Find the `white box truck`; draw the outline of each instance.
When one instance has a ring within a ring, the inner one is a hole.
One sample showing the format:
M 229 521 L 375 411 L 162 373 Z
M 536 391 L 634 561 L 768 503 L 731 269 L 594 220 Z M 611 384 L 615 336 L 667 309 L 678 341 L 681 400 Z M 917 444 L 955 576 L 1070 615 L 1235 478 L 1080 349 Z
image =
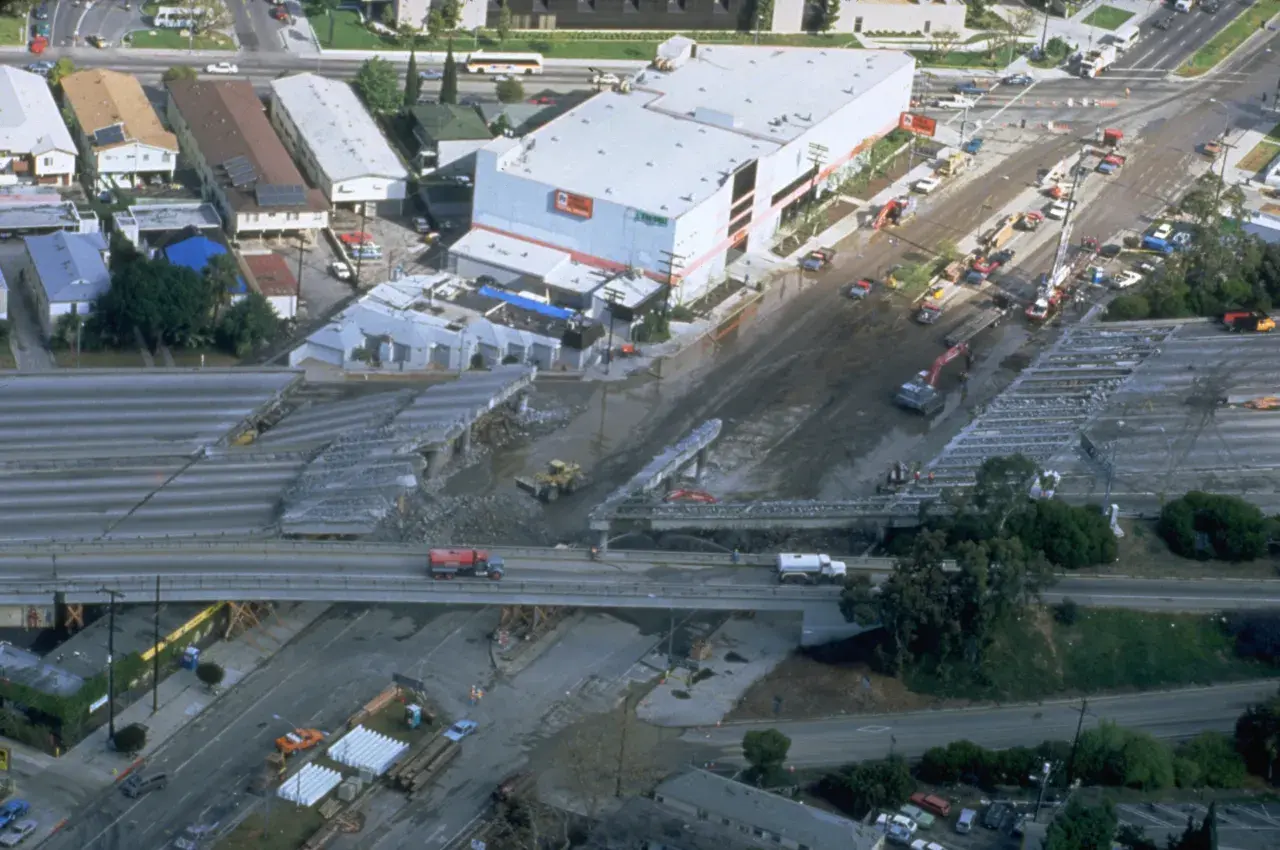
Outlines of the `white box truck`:
M 838 561 L 832 561 L 827 554 L 780 554 L 776 557 L 779 583 L 799 582 L 810 583 L 843 581 L 846 575 L 846 564 Z

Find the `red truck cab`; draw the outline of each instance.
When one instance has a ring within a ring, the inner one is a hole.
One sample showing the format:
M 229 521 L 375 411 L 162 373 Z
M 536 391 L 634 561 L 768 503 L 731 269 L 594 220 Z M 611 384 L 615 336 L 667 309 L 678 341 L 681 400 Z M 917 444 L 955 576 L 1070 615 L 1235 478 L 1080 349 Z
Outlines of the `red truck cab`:
M 492 580 L 501 580 L 505 570 L 503 559 L 498 556 L 491 556 L 487 550 L 469 549 L 430 549 L 429 554 L 429 571 L 432 578 L 438 580 L 452 579 L 459 574 L 469 576 L 486 577 Z

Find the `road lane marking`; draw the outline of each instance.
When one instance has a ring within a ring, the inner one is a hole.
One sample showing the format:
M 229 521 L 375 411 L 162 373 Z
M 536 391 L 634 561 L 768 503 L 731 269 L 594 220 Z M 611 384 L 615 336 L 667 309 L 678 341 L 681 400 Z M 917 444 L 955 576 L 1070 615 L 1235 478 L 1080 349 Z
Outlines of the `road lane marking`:
M 891 727 L 883 726 L 866 726 L 855 729 L 856 732 L 871 734 L 881 734 L 885 732 L 891 731 Z

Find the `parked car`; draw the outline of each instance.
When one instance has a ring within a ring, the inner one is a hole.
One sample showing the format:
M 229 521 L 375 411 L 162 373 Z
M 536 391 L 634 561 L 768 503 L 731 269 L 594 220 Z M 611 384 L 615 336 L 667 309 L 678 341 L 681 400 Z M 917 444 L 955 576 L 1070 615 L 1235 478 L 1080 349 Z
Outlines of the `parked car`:
M 421 234 L 431 233 L 433 229 L 429 219 L 425 217 L 415 217 L 411 222 L 416 233 Z
M 863 278 L 851 284 L 848 294 L 850 298 L 857 300 L 865 299 L 872 291 L 874 287 L 874 283 L 871 279 Z
M 48 74 L 55 66 L 54 62 L 47 60 L 42 60 L 31 63 L 26 66 L 27 72 L 35 73 L 44 76 Z
M 353 272 L 350 266 L 344 261 L 339 260 L 331 263 L 329 267 L 330 273 L 337 279 L 341 281 L 347 281 L 351 280 L 353 276 Z
M 977 811 L 970 809 L 962 809 L 962 810 L 955 826 L 956 833 L 967 834 L 971 832 L 973 823 L 977 816 Z
M 918 180 L 914 185 L 914 190 L 922 194 L 929 194 L 941 186 L 941 180 L 935 177 L 929 177 Z
M 1214 14 L 1218 12 L 1220 8 L 1220 6 L 1217 0 L 1206 0 L 1202 5 L 1202 9 L 1205 13 Z
M 1017 86 L 1028 86 L 1034 84 L 1034 78 L 1026 74 L 1016 74 L 1003 78 L 1002 83 L 1006 85 Z
M 38 823 L 33 820 L 24 820 L 12 825 L 0 835 L 0 847 L 14 847 L 20 844 L 32 834 L 38 827 Z
M 33 10 L 32 15 L 37 20 L 48 20 L 50 16 L 48 6 L 42 5 Z
M 26 815 L 30 809 L 30 805 L 27 801 L 20 799 L 13 799 L 0 806 L 0 828 L 5 827 L 16 821 Z
M 933 826 L 936 820 L 934 816 L 926 812 L 918 806 L 911 804 L 905 804 L 899 810 L 900 814 L 915 822 L 920 830 L 930 830 Z
M 1118 256 L 1123 250 L 1122 246 L 1114 243 L 1108 243 L 1100 248 L 1099 252 L 1102 257 L 1112 259 Z
M 32 29 L 35 36 L 41 36 L 47 38 L 51 35 L 51 25 L 45 21 L 40 21 L 33 25 Z
M 216 63 L 212 63 L 206 66 L 206 73 L 222 75 L 234 75 L 240 73 L 237 65 L 228 61 L 221 61 Z
M 984 815 L 982 823 L 985 828 L 993 830 L 1001 828 L 1007 816 L 1012 813 L 1011 807 L 1004 803 L 994 803 L 989 807 Z
M 442 735 L 448 739 L 457 742 L 474 733 L 479 726 L 475 721 L 463 719 L 456 722 L 447 730 Z
M 886 834 L 886 838 L 889 843 L 904 845 L 909 845 L 913 834 L 900 825 L 891 823 Z

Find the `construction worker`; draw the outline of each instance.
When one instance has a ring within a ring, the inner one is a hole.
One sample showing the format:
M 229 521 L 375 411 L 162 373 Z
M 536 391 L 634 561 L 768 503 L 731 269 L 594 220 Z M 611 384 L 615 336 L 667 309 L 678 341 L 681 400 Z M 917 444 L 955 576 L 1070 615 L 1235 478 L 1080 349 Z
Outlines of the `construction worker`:
M 739 550 L 735 547 L 732 551 L 731 555 L 731 559 L 732 563 L 736 565 L 739 564 L 741 559 Z
M 594 545 L 590 547 L 589 554 L 590 559 L 593 561 L 597 560 L 599 555 L 599 548 Z
M 1130 97 L 1131 91 L 1129 87 L 1125 87 L 1125 96 L 1127 100 Z

